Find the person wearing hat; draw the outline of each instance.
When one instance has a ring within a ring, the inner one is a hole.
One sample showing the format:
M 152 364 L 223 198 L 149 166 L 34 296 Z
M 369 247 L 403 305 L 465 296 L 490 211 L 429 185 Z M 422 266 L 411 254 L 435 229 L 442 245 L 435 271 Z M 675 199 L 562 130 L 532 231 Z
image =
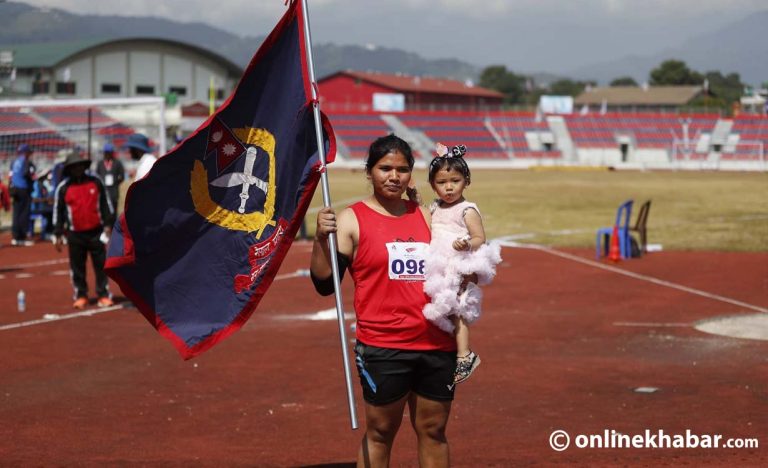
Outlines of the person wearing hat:
M 17 152 L 18 155 L 11 165 L 11 180 L 10 193 L 13 201 L 12 230 L 12 245 L 17 246 L 30 246 L 34 244 L 32 241 L 27 239 L 27 231 L 29 224 L 31 215 L 30 211 L 32 198 L 31 195 L 33 184 L 35 168 L 30 159 L 33 152 L 32 148 L 26 143 L 19 145 Z
M 115 150 L 111 143 L 106 143 L 103 148 L 103 159 L 98 162 L 96 168 L 96 173 L 101 179 L 104 184 L 114 210 L 117 214 L 120 188 L 120 184 L 125 180 L 125 171 L 122 162 L 114 157 Z
M 86 172 L 92 162 L 72 149 L 66 156 L 63 169 L 64 178 L 56 189 L 53 220 L 54 228 L 54 244 L 57 251 L 61 251 L 63 241 L 62 236 L 66 234 L 75 301 L 72 307 L 83 310 L 88 304 L 88 286 L 86 280 L 86 265 L 88 252 L 90 253 L 96 280 L 97 306 L 104 307 L 114 305 L 108 287 L 108 279 L 104 271 L 106 256 L 106 241 L 111 233 L 111 227 L 114 222 L 114 212 L 101 179 Z
M 139 132 L 129 135 L 127 142 L 123 146 L 129 150 L 132 159 L 138 161 L 134 181 L 138 180 L 144 177 L 150 170 L 157 159 L 151 152 L 148 138 Z

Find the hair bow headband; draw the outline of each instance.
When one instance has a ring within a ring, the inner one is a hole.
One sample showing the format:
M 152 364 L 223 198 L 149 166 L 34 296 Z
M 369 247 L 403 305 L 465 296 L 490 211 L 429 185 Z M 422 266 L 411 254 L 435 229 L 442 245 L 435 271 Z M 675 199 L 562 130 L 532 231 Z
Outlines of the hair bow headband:
M 438 157 L 457 158 L 463 157 L 466 153 L 466 145 L 458 145 L 454 146 L 449 150 L 446 146 L 441 143 L 437 143 L 436 148 L 436 152 Z

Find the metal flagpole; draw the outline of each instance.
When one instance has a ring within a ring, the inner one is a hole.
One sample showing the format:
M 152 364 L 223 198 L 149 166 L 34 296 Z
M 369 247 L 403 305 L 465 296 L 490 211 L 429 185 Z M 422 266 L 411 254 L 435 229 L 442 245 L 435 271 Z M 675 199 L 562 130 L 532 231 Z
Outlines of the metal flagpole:
M 331 257 L 331 262 L 335 292 L 335 300 L 345 376 L 351 426 L 353 430 L 358 428 L 356 411 L 348 356 L 346 331 L 340 286 L 340 277 L 338 269 L 337 250 L 337 241 L 335 232 L 328 237 Z M 331 207 L 329 186 L 326 167 L 326 159 L 317 91 L 317 86 L 315 80 L 310 28 L 308 19 L 307 0 L 301 0 L 303 11 L 303 23 L 309 76 L 312 89 L 314 120 L 318 151 L 321 164 L 321 181 L 324 207 Z

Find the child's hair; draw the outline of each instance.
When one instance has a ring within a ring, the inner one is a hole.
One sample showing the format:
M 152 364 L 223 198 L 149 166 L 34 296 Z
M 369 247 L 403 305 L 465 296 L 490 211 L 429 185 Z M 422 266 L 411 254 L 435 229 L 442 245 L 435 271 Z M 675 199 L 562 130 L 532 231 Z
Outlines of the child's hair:
M 370 145 L 365 167 L 368 172 L 375 166 L 377 162 L 390 152 L 398 151 L 404 155 L 411 170 L 414 165 L 414 159 L 410 145 L 407 142 L 393 134 L 390 134 L 383 137 L 378 138 Z
M 462 174 L 466 181 L 467 185 L 469 185 L 471 180 L 470 170 L 464 158 L 464 154 L 466 153 L 466 147 L 463 145 L 458 145 L 451 148 L 446 154 L 435 157 L 431 162 L 429 166 L 429 182 L 433 183 L 436 175 L 438 171 L 445 169 L 449 171 L 453 169 Z

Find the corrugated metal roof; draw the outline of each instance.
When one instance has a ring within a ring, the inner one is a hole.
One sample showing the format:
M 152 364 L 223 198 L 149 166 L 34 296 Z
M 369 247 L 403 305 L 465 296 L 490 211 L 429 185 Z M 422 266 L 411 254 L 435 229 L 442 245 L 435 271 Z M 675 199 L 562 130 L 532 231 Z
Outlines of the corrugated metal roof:
M 14 61 L 13 65 L 18 68 L 31 68 L 40 67 L 45 68 L 54 66 L 63 60 L 83 50 L 101 43 L 105 43 L 105 38 L 64 42 L 57 42 L 22 44 L 0 45 L 0 50 L 10 50 L 14 52 Z
M 467 95 L 500 99 L 503 98 L 503 94 L 493 90 L 472 85 L 456 80 L 441 78 L 389 74 L 376 72 L 365 72 L 346 70 L 328 76 L 319 81 L 321 82 L 337 75 L 343 74 L 389 88 L 395 91 L 444 94 Z
M 601 105 L 605 100 L 609 106 L 630 105 L 685 105 L 701 93 L 703 89 L 701 86 L 661 86 L 649 87 L 619 86 L 617 87 L 595 87 L 581 93 L 575 100 L 575 105 Z
M 119 38 L 94 38 L 76 41 L 4 45 L 0 45 L 0 50 L 14 50 L 14 61 L 13 66 L 17 68 L 50 68 L 60 63 L 71 56 L 97 46 L 101 46 L 125 44 L 129 48 L 131 43 L 137 44 L 142 43 L 161 43 L 181 47 L 202 54 L 223 65 L 235 76 L 242 74 L 243 69 L 228 59 L 213 51 L 191 44 L 185 43 L 172 39 L 145 37 L 123 37 Z

